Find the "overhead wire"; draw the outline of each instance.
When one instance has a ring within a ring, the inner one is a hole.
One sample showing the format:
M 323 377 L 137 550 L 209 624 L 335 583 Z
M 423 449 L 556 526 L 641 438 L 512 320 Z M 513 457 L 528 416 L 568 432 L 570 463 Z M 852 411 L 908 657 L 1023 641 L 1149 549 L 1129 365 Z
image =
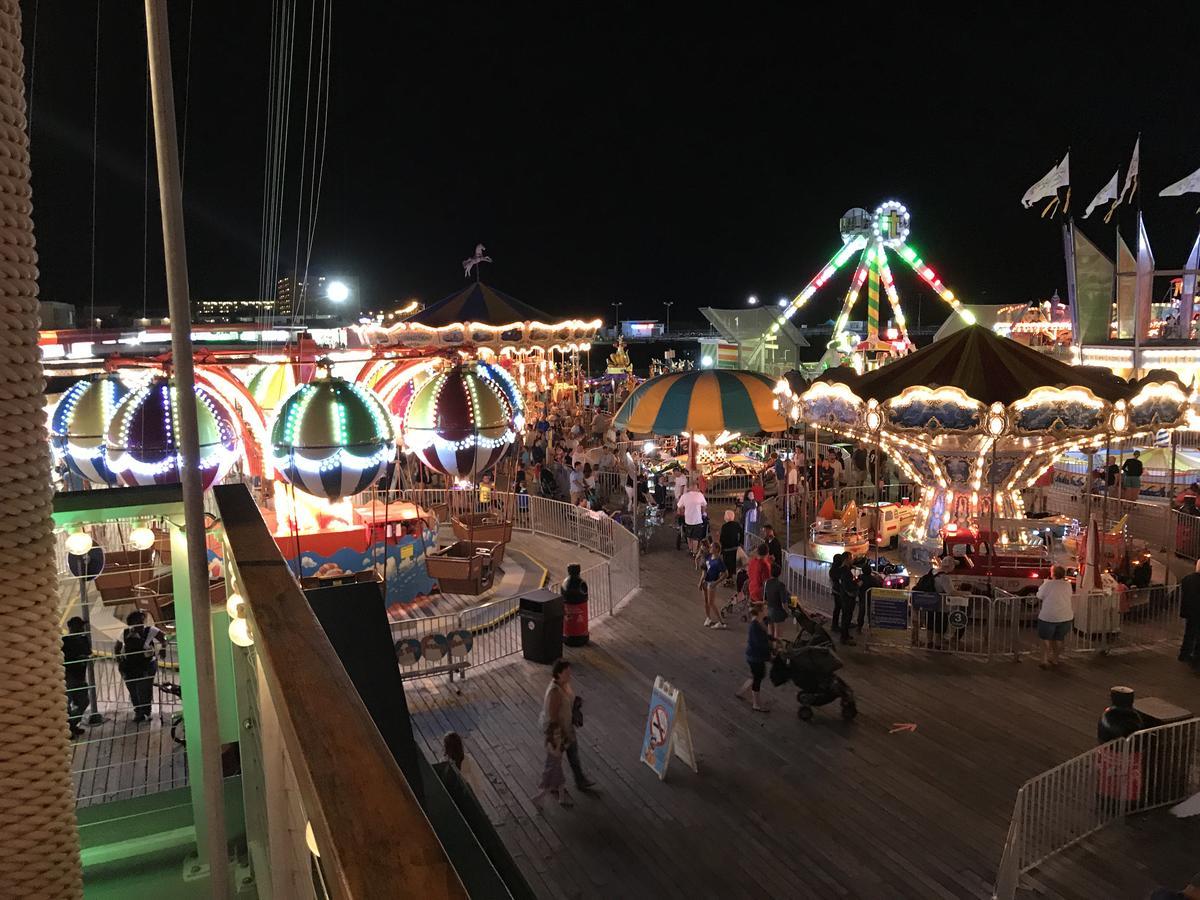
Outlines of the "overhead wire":
M 314 129 L 314 140 L 319 130 L 320 134 L 319 151 L 315 149 L 312 178 L 310 189 L 310 206 L 307 230 L 307 245 L 305 253 L 304 281 L 307 285 L 318 217 L 326 154 L 328 127 L 330 76 L 332 61 L 332 4 L 327 0 L 323 0 L 321 53 L 317 80 L 318 84 L 316 125 Z
M 97 200 L 98 126 L 101 19 L 102 0 L 97 0 L 96 8 L 93 85 L 92 152 L 92 177 L 90 223 L 90 275 L 89 298 L 89 328 L 94 328 L 95 324 L 96 223 L 97 219 Z
M 305 220 L 304 210 L 305 182 L 309 137 L 308 129 L 312 94 L 311 89 L 315 33 L 317 0 L 312 0 L 310 16 L 310 31 L 306 59 L 306 74 L 304 104 L 304 118 L 301 143 L 300 170 L 297 205 L 295 244 L 292 271 L 293 300 L 292 321 L 297 322 L 302 312 L 307 293 L 307 282 L 301 289 L 299 259 L 302 234 L 302 224 Z

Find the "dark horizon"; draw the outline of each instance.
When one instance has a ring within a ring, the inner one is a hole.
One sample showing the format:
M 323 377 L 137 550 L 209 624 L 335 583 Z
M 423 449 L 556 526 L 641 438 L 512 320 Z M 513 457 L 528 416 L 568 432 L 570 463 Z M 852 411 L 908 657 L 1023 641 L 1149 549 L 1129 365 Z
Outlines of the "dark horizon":
M 557 8 L 526 20 L 518 10 L 449 2 L 410 20 L 392 9 L 334 9 L 329 139 L 311 272 L 357 276 L 364 308 L 393 305 L 413 296 L 430 303 L 464 286 L 460 262 L 481 242 L 496 261 L 484 270 L 484 281 L 540 309 L 612 317 L 618 299 L 623 317 L 661 318 L 668 299 L 673 321 L 695 320 L 697 306 L 742 306 L 750 293 L 767 303 L 797 293 L 840 245 L 836 222 L 846 209 L 897 198 L 913 212 L 912 244 L 965 303 L 1014 302 L 1067 294 L 1059 222 L 1020 207 L 1022 193 L 1072 147 L 1072 212 L 1079 214 L 1142 137 L 1140 198 L 1159 267 L 1181 267 L 1198 225 L 1196 197 L 1158 198 L 1157 192 L 1200 166 L 1194 115 L 1179 67 L 1138 53 L 1145 41 L 1112 38 L 1109 26 L 1060 9 L 1039 12 L 1038 20 L 928 21 L 912 16 L 796 18 L 788 7 L 682 19 L 628 5 L 580 11 Z M 176 90 L 185 151 L 185 198 L 193 298 L 248 297 L 258 293 L 271 7 L 180 3 L 171 4 Z M 87 307 L 92 291 L 92 118 L 96 7 L 39 5 L 35 47 L 32 2 L 24 3 L 27 82 L 32 74 L 32 166 L 42 297 Z M 152 152 L 146 181 L 145 39 L 141 4 L 104 4 L 101 15 L 96 212 L 95 305 L 155 310 L 166 306 Z M 945 307 L 908 272 L 895 269 L 909 319 L 940 320 Z M 293 85 L 293 128 L 302 122 L 310 5 L 300 0 Z M 1130 10 L 1124 35 L 1190 34 L 1183 19 Z M 814 324 L 834 315 L 849 277 L 849 266 L 796 319 Z M 1135 206 L 1127 206 L 1106 226 L 1097 212 L 1081 228 L 1109 253 L 1116 224 L 1132 235 Z M 295 221 L 285 226 L 279 273 L 292 271 Z M 295 220 L 297 185 L 292 177 L 284 214 Z M 298 172 L 299 142 L 289 153 L 290 172 Z

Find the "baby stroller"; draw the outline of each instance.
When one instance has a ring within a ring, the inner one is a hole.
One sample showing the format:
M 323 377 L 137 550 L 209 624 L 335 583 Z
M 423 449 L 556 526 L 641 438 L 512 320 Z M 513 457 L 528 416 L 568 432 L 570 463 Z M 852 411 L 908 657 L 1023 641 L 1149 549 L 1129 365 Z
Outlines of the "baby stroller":
M 748 591 L 748 572 L 743 568 L 738 570 L 735 583 L 736 589 L 735 593 L 721 609 L 720 614 L 723 619 L 737 615 L 743 623 L 749 621 L 749 612 L 751 604 Z
M 813 707 L 826 705 L 840 699 L 842 719 L 851 720 L 858 714 L 854 692 L 836 672 L 844 665 L 834 651 L 833 641 L 826 629 L 797 606 L 791 610 L 800 630 L 795 642 L 782 642 L 783 647 L 773 660 L 770 673 L 771 682 L 778 688 L 790 680 L 797 686 L 798 715 L 801 720 L 808 721 L 813 717 Z

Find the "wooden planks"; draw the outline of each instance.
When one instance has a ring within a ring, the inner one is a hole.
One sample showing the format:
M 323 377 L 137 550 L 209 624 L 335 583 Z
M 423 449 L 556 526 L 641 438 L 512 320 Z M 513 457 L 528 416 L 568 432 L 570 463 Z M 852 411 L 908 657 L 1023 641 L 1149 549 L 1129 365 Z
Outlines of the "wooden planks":
M 171 715 L 179 709 L 178 700 L 155 689 L 150 721 L 134 723 L 132 708 L 113 661 L 105 659 L 94 662 L 98 688 L 98 708 L 105 722 L 92 726 L 83 725 L 85 734 L 73 741 L 71 770 L 78 806 L 83 807 L 186 786 L 188 782 L 185 749 L 172 740 L 170 733 Z
M 844 676 L 859 694 L 860 716 L 854 723 L 841 722 L 836 705 L 818 710 L 812 723 L 797 721 L 793 689 L 764 688 L 774 711 L 759 716 L 731 695 L 747 675 L 744 660 L 745 626 L 738 621 L 722 633 L 702 628 L 702 605 L 687 556 L 666 546 L 642 558 L 643 591 L 618 614 L 593 625 L 592 645 L 567 649 L 586 714 L 580 737 L 584 766 L 599 788 L 570 811 L 549 807 L 540 815 L 529 801 L 543 765 L 537 718 L 549 668 L 520 661 L 471 675 L 457 694 L 441 679 L 408 685 L 414 725 L 431 758 L 440 757 L 444 732 L 456 730 L 490 781 L 483 803 L 536 891 L 542 897 L 989 897 L 1017 788 L 1028 778 L 1092 746 L 1110 685 L 1119 683 L 1187 705 L 1194 702 L 1200 682 L 1167 654 L 1145 653 L 1074 659 L 1062 671 L 1044 672 L 1031 663 L 983 662 L 848 649 Z M 659 673 L 685 692 L 701 773 L 674 766 L 665 785 L 637 758 L 651 685 Z M 1073 884 L 1068 874 L 1056 874 L 1059 897 L 1138 896 L 1145 879 L 1100 895 L 1086 878 Z M 553 570 L 573 561 L 571 545 L 547 546 L 541 562 Z M 1161 865 L 1184 864 L 1188 843 L 1164 838 Z M 1108 856 L 1135 858 L 1139 851 L 1112 834 Z M 917 722 L 913 733 L 888 734 L 896 722 Z

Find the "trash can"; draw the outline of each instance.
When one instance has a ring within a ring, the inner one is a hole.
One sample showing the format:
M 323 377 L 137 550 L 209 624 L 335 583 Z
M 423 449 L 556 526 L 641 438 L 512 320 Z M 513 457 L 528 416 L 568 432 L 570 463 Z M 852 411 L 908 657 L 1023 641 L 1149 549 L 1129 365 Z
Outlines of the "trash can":
M 521 597 L 519 603 L 519 623 L 523 656 L 526 660 L 550 665 L 562 656 L 563 621 L 564 617 L 562 597 L 547 589 L 539 589 Z
M 1190 795 L 1189 771 L 1197 750 L 1196 745 L 1199 728 L 1187 727 L 1142 733 L 1136 738 L 1142 772 L 1140 806 L 1152 807 L 1180 801 Z M 1188 720 L 1194 716 L 1192 712 L 1160 698 L 1148 697 L 1136 701 L 1135 708 L 1142 716 L 1144 730 Z

